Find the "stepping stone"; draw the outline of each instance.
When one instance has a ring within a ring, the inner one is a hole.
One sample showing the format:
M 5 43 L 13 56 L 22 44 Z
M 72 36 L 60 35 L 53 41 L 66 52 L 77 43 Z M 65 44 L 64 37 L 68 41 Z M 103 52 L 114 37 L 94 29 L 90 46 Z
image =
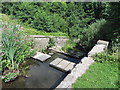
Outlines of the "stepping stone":
M 72 61 L 65 69 L 65 71 L 69 71 L 73 69 L 75 64 L 76 63 L 72 63 Z
M 60 63 L 63 59 L 59 58 L 57 58 L 49 64 L 54 65 L 56 65 Z
M 63 60 L 56 66 L 59 68 L 63 69 L 64 71 L 65 67 L 67 67 L 70 63 L 71 62 L 64 60 Z
M 65 60 L 61 58 L 56 58 L 55 60 L 50 63 L 50 65 L 56 68 L 66 72 L 73 69 L 75 64 L 75 63 Z
M 36 52 L 38 53 L 34 56 L 32 57 L 35 59 L 42 61 L 42 62 L 46 60 L 51 57 L 50 55 L 39 52 Z

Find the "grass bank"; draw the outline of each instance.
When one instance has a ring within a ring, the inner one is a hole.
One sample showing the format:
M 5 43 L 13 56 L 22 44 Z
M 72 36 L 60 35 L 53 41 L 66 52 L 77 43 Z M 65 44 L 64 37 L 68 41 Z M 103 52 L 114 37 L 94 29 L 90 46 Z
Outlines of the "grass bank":
M 24 27 L 24 32 L 29 35 L 38 35 L 51 36 L 67 36 L 67 34 L 62 32 L 48 32 L 50 33 L 42 31 L 37 31 L 36 29 L 29 27 Z
M 22 23 L 20 20 L 16 19 L 14 19 L 10 16 L 0 13 L 0 19 L 4 22 L 10 23 L 17 24 L 21 25 L 23 28 L 23 32 L 24 32 L 29 35 L 38 35 L 51 36 L 67 36 L 67 34 L 62 32 L 51 32 L 37 31 L 36 29 L 32 28 L 27 24 L 26 23 Z
M 85 74 L 76 81 L 77 82 L 73 84 L 73 88 L 118 88 L 118 63 L 114 62 L 114 63 L 107 62 L 103 63 L 96 63 L 98 62 L 94 63 L 86 73 L 87 74 Z

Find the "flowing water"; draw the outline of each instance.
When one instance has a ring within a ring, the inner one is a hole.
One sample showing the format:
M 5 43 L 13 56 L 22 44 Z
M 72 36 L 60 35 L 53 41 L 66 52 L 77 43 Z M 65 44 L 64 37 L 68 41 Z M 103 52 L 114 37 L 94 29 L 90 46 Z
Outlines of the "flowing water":
M 61 71 L 55 68 L 50 66 L 49 63 L 54 60 L 54 59 L 60 57 L 58 58 L 62 58 L 72 62 L 76 63 L 76 64 L 80 62 L 80 60 L 72 57 L 67 56 L 63 54 L 57 53 L 56 53 L 52 55 L 52 57 L 44 62 L 41 62 L 37 60 L 31 59 L 29 59 L 25 62 L 28 63 L 24 65 L 26 66 L 22 67 L 23 70 L 27 67 L 29 66 L 29 68 L 23 72 L 26 73 L 26 71 L 29 77 L 23 77 L 21 76 L 19 77 L 14 81 L 8 83 L 4 83 L 4 81 L 2 84 L 3 88 L 54 88 L 66 77 L 68 73 L 64 72 Z

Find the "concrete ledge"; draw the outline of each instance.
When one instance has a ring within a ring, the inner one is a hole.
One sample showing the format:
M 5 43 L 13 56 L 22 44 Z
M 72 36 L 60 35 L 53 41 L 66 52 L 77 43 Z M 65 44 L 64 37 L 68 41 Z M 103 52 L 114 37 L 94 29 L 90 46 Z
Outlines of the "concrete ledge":
M 76 63 L 73 63 L 69 61 L 65 60 L 61 58 L 56 58 L 55 60 L 50 63 L 50 65 L 56 68 L 66 72 L 72 70 L 75 64 Z
M 99 44 L 101 45 L 95 45 L 92 49 L 88 54 L 89 57 L 95 55 L 96 54 L 104 51 L 106 47 L 106 45 L 103 45 Z
M 108 41 L 98 40 L 97 43 L 91 50 L 88 54 L 88 57 L 94 56 L 96 54 L 104 51 L 108 46 L 109 42 Z
M 68 37 L 64 36 L 50 36 L 38 35 L 29 35 L 30 37 L 35 38 L 59 38 L 66 39 Z
M 50 55 L 39 52 L 37 52 L 37 54 L 32 57 L 32 58 L 42 61 L 42 62 L 46 60 L 51 57 Z
M 97 44 L 101 44 L 106 45 L 106 48 L 108 46 L 109 42 L 107 41 L 102 40 L 98 40 L 97 43 Z

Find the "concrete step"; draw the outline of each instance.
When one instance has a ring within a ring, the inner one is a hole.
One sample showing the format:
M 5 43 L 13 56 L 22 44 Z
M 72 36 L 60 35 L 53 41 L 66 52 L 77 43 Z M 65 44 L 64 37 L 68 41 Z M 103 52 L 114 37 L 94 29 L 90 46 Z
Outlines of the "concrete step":
M 33 58 L 39 60 L 43 62 L 47 60 L 47 59 L 51 57 L 50 55 L 39 52 L 36 52 L 38 53 L 31 58 Z
M 71 62 L 61 58 L 56 58 L 55 60 L 50 63 L 50 65 L 56 68 L 66 72 L 72 70 L 75 65 L 75 63 Z
M 60 58 L 57 58 L 49 64 L 53 65 L 58 65 L 63 59 Z

